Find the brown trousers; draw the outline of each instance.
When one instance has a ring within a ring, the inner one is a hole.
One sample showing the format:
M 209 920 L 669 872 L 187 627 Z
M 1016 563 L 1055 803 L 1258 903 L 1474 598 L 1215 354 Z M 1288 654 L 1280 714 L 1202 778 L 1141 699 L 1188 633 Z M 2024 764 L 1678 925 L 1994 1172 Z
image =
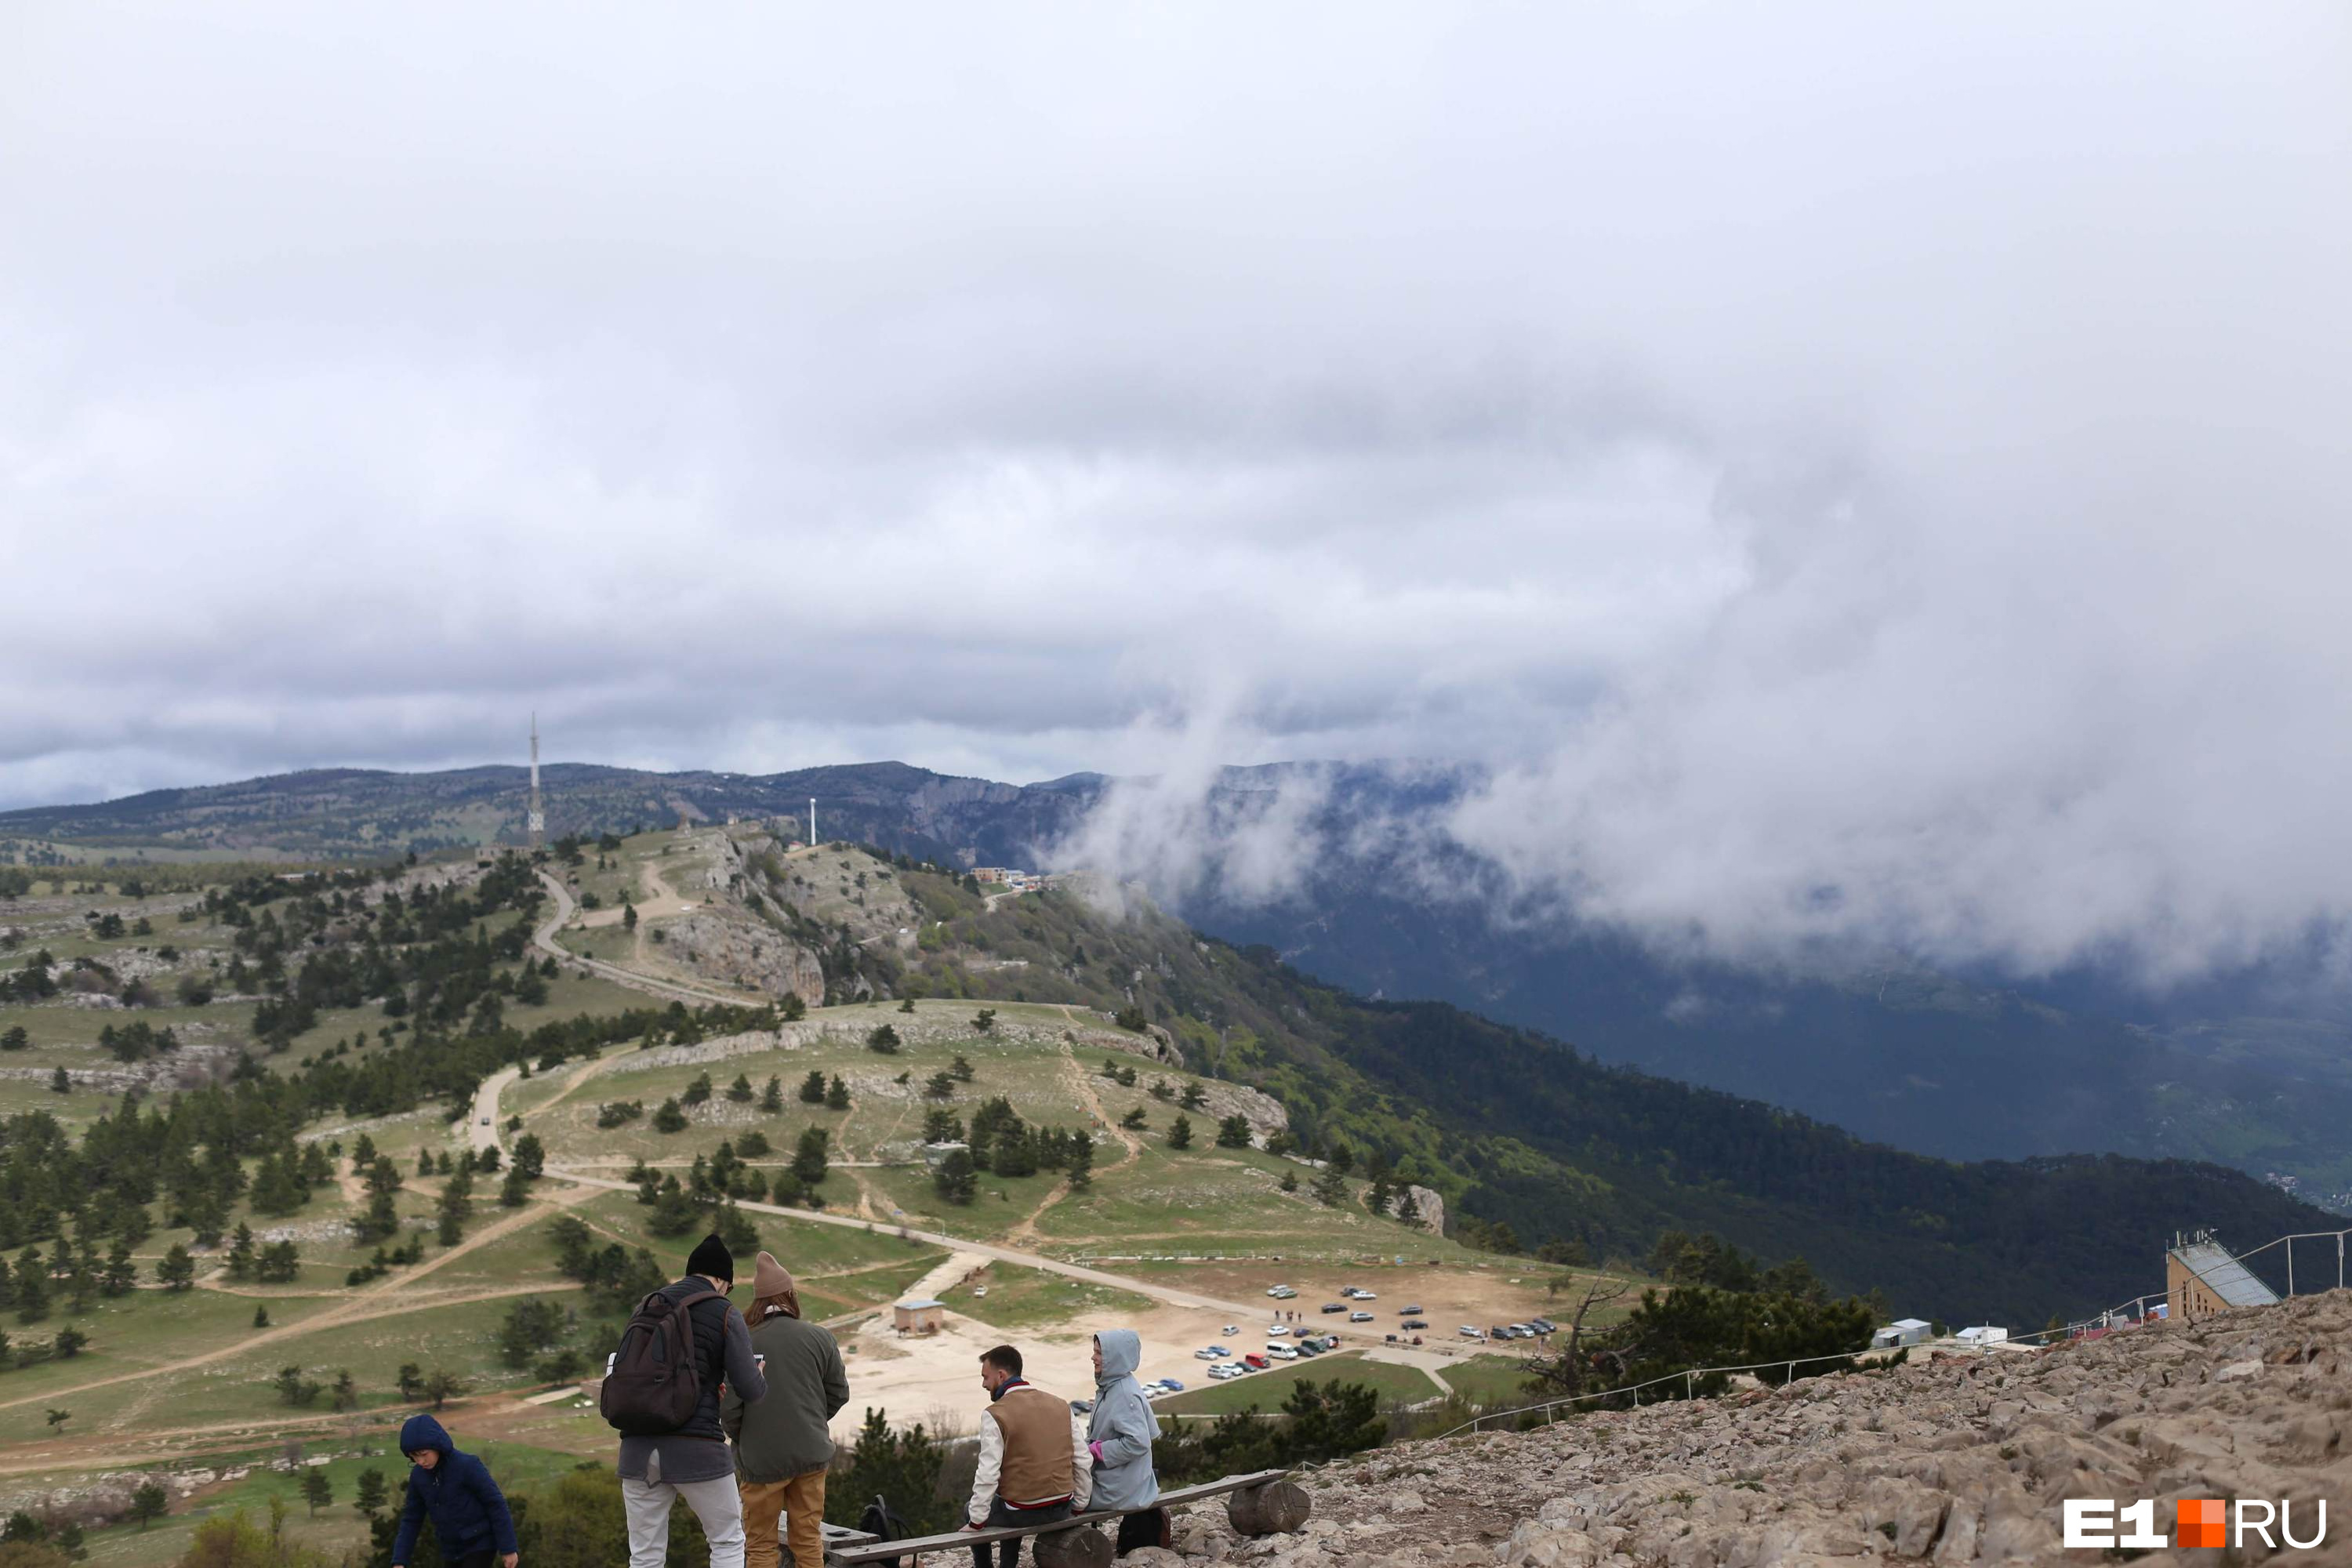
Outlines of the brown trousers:
M 779 1543 L 779 1513 L 783 1516 L 783 1532 L 794 1568 L 823 1568 L 822 1524 L 827 1471 L 819 1469 L 782 1481 L 760 1484 L 739 1480 L 745 1535 L 745 1568 L 778 1568 L 782 1554 Z

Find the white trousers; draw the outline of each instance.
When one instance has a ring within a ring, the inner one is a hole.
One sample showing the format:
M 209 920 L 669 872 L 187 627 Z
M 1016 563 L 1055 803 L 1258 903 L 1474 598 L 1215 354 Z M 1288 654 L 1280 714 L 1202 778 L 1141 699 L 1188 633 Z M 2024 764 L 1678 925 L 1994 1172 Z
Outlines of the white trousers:
M 709 1568 L 745 1568 L 745 1542 L 740 1494 L 733 1475 L 698 1481 L 677 1483 L 659 1480 L 658 1456 L 649 1458 L 646 1479 L 622 1478 L 622 1489 L 630 1544 L 630 1568 L 664 1568 L 673 1500 L 682 1496 L 699 1521 L 709 1545 Z

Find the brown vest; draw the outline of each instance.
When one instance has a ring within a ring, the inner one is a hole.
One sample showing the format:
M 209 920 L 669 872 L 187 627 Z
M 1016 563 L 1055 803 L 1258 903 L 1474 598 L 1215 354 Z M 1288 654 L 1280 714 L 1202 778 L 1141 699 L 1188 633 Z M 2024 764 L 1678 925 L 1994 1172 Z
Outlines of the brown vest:
M 996 1496 L 1007 1504 L 1027 1504 L 1065 1499 L 1073 1493 L 1071 1411 L 1067 1402 L 1026 1384 L 1005 1393 L 987 1408 L 985 1417 L 998 1424 L 1003 1439 L 1003 1456 Z

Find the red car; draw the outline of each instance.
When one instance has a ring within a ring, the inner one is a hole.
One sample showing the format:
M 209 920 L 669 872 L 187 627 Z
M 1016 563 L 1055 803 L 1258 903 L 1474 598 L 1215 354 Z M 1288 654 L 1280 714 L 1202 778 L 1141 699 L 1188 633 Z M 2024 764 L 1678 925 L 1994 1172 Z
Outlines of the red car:
M 1269 1358 L 1261 1353 L 1252 1352 L 1244 1355 L 1242 1359 L 1244 1364 L 1255 1370 L 1266 1370 L 1270 1365 Z

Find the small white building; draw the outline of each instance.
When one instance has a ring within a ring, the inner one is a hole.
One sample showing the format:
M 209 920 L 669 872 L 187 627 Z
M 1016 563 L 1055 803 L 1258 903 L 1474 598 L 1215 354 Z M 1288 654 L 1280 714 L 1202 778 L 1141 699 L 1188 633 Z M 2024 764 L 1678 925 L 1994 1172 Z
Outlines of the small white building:
M 1963 1344 L 1981 1347 L 2005 1342 L 2009 1338 L 2009 1331 L 2005 1328 L 1988 1325 L 1980 1325 L 1962 1329 L 1956 1337 Z
M 1905 1318 L 1876 1331 L 1872 1339 L 1872 1349 L 1885 1349 L 1921 1343 L 1932 1335 L 1932 1324 L 1925 1321 Z

